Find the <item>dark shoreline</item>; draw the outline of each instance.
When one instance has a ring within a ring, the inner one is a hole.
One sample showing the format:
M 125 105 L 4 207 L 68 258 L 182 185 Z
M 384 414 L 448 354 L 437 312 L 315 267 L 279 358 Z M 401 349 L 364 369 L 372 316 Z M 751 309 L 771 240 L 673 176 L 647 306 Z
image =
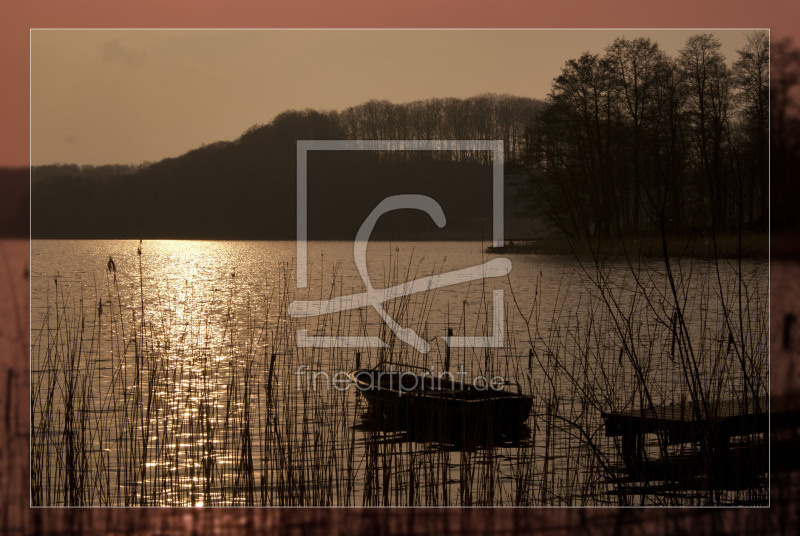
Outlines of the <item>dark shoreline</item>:
M 770 249 L 770 236 L 765 233 L 748 233 L 741 236 L 741 248 L 738 235 L 725 235 L 717 237 L 715 250 L 714 240 L 709 236 L 681 237 L 668 239 L 667 249 L 670 257 L 692 257 L 708 259 L 762 258 L 766 259 L 772 256 L 786 257 L 797 256 L 800 251 L 800 239 L 792 235 L 785 236 L 779 241 L 772 237 L 772 253 Z M 628 257 L 663 257 L 663 249 L 660 237 L 642 237 L 624 240 L 577 241 L 544 239 L 506 240 L 503 247 L 487 247 L 486 252 L 492 254 L 578 255 L 596 255 L 602 257 L 619 256 Z

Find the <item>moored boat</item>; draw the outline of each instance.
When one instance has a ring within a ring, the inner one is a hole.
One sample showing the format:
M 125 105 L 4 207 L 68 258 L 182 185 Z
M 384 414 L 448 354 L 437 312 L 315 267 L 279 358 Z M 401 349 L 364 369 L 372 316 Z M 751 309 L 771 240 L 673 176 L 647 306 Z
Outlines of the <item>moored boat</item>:
M 369 403 L 373 412 L 397 429 L 436 430 L 456 435 L 477 434 L 518 430 L 525 422 L 530 414 L 533 404 L 533 397 L 522 393 L 519 384 L 506 381 L 468 383 L 456 380 L 449 374 L 436 377 L 426 368 L 383 361 L 374 368 L 351 371 L 349 375 L 359 391 Z M 399 367 L 424 371 L 420 373 L 393 369 L 394 364 Z

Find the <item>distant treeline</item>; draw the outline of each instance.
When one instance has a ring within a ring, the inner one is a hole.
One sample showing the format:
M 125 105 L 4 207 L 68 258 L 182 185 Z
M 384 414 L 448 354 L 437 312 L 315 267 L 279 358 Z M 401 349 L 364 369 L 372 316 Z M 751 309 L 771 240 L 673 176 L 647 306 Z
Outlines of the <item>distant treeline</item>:
M 508 95 L 486 94 L 466 99 L 447 98 L 443 99 L 437 98 L 405 104 L 393 104 L 387 101 L 372 101 L 346 110 L 337 116 L 347 139 L 397 140 L 504 140 L 505 162 L 515 163 L 525 154 L 527 134 L 545 106 L 542 102 L 533 99 Z M 490 153 L 482 152 L 469 156 L 476 161 L 490 162 Z M 444 158 L 463 158 L 465 154 L 451 153 L 441 153 Z
M 697 232 L 731 233 L 740 228 L 755 230 L 767 229 L 769 212 L 769 44 L 767 32 L 753 32 L 730 69 L 720 51 L 720 43 L 709 34 L 691 36 L 677 57 L 668 57 L 651 39 L 616 39 L 602 55 L 588 53 L 567 62 L 553 83 L 546 110 L 529 134 L 526 162 L 532 174 L 528 189 L 531 212 L 545 212 L 566 235 L 586 239 L 657 234 L 663 227 L 671 236 Z
M 519 159 L 524 153 L 524 137 L 543 106 L 540 101 L 504 95 L 483 95 L 468 99 L 435 99 L 399 105 L 377 100 L 339 112 L 291 111 L 280 114 L 270 124 L 253 126 L 237 140 L 204 146 L 179 157 L 141 166 L 41 166 L 33 169 L 33 237 L 84 238 L 103 237 L 289 239 L 296 237 L 296 140 L 333 139 L 504 139 L 507 160 Z M 376 235 L 397 238 L 479 239 L 482 232 L 491 237 L 491 173 L 489 152 L 330 153 L 316 150 L 309 157 L 309 238 L 352 238 L 369 211 L 385 196 L 400 193 L 427 193 L 443 204 L 449 225 L 441 231 L 422 214 L 387 216 L 376 229 Z

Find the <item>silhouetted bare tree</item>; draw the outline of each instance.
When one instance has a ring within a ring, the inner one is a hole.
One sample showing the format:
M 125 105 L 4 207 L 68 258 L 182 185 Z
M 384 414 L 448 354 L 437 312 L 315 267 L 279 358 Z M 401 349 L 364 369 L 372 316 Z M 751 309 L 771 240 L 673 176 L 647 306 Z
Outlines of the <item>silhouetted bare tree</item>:
M 528 133 L 526 157 L 531 179 L 527 193 L 533 211 L 542 211 L 570 238 L 598 239 L 649 235 L 663 228 L 676 235 L 698 232 L 732 232 L 743 227 L 765 228 L 767 209 L 767 106 L 768 38 L 765 32 L 754 32 L 731 70 L 721 53 L 719 41 L 709 34 L 691 36 L 676 58 L 668 58 L 651 39 L 615 39 L 602 56 L 587 53 L 566 63 L 553 83 L 546 112 Z

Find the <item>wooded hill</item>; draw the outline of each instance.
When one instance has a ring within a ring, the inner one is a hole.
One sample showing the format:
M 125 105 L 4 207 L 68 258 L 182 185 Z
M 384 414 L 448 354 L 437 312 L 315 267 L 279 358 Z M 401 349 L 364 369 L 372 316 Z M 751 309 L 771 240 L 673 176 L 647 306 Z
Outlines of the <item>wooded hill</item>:
M 434 99 L 406 104 L 372 101 L 340 112 L 290 111 L 280 114 L 270 124 L 253 126 L 237 140 L 204 146 L 179 157 L 137 167 L 114 166 L 82 167 L 68 165 L 36 167 L 32 175 L 33 238 L 133 238 L 294 239 L 296 230 L 296 140 L 357 139 L 504 139 L 507 170 L 512 170 L 523 154 L 526 135 L 543 108 L 541 101 L 504 95 L 484 95 L 468 99 Z M 479 239 L 491 237 L 491 160 L 489 152 L 337 152 L 315 151 L 309 152 L 308 183 L 309 239 L 352 239 L 365 216 L 386 196 L 401 193 L 429 194 L 443 206 L 449 224 L 440 231 L 423 213 L 390 214 L 380 220 L 374 236 L 397 239 Z M 507 195 L 509 220 L 513 219 L 516 194 L 509 174 Z

